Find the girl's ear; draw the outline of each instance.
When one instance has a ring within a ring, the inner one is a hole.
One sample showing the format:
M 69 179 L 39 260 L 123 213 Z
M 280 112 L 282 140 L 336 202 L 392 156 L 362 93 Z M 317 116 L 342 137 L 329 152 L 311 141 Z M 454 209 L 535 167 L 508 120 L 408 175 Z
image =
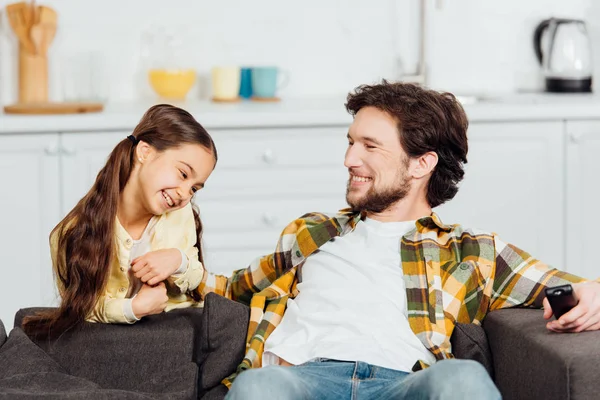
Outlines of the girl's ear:
M 137 161 L 141 162 L 139 163 L 143 163 L 146 161 L 153 155 L 154 149 L 153 147 L 144 141 L 139 141 L 135 149 Z

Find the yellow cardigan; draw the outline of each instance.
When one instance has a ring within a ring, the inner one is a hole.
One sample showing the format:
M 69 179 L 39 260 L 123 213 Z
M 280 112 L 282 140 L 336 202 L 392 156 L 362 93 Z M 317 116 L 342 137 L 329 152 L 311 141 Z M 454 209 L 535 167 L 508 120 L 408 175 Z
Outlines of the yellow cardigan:
M 191 204 L 187 204 L 184 208 L 161 215 L 157 221 L 151 241 L 151 250 L 174 248 L 180 249 L 186 254 L 189 261 L 186 272 L 172 275 L 166 282 L 169 300 L 165 311 L 192 306 L 199 306 L 203 304 L 195 302 L 187 292 L 196 289 L 200 282 L 204 273 L 204 268 L 198 257 L 198 251 L 195 246 L 197 239 L 196 229 Z M 115 217 L 115 253 L 110 268 L 108 281 L 104 292 L 100 297 L 94 309 L 87 319 L 91 322 L 114 323 L 128 323 L 123 311 L 126 294 L 130 284 L 128 274 L 130 255 L 133 239 Z M 52 235 L 50 242 L 51 253 L 54 273 L 57 274 L 57 249 L 58 239 L 57 235 Z M 59 285 L 59 294 L 63 288 Z

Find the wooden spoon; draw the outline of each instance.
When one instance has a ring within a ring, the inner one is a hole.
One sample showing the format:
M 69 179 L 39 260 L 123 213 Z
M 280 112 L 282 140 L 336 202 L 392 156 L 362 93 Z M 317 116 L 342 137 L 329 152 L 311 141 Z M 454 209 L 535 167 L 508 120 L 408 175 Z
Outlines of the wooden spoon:
M 57 25 L 57 14 L 55 10 L 49 7 L 45 6 L 39 6 L 37 7 L 39 18 L 39 23 L 44 24 Z
M 8 4 L 6 7 L 7 16 L 10 24 L 18 39 L 20 44 L 28 53 L 35 54 L 36 50 L 34 45 L 30 37 L 30 32 L 26 20 L 28 11 L 28 4 L 23 2 L 19 3 Z
M 48 49 L 50 46 L 55 36 L 56 30 L 56 26 L 49 24 L 36 24 L 31 29 L 31 37 L 34 43 L 37 50 L 37 54 L 46 57 Z

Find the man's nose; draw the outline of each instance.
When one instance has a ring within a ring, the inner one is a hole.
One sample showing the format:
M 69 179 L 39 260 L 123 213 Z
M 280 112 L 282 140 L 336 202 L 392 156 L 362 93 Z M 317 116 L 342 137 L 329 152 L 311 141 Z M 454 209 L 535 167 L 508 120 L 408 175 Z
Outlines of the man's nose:
M 344 164 L 346 168 L 354 168 L 362 166 L 362 158 L 361 158 L 358 150 L 353 146 L 352 146 L 347 149 L 345 156 Z

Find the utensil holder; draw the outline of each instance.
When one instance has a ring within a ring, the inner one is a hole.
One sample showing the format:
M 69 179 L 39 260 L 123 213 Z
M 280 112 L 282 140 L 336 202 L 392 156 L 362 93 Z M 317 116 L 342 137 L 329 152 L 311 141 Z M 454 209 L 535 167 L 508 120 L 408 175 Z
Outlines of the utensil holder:
M 38 54 L 33 54 L 19 45 L 19 91 L 18 95 L 19 103 L 40 103 L 48 101 L 48 61 L 46 55 Z

